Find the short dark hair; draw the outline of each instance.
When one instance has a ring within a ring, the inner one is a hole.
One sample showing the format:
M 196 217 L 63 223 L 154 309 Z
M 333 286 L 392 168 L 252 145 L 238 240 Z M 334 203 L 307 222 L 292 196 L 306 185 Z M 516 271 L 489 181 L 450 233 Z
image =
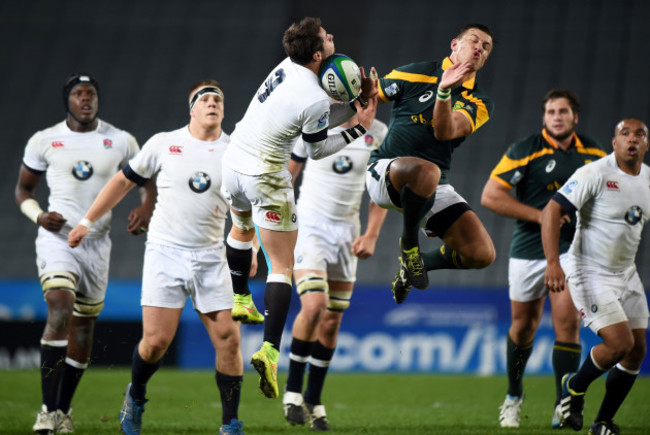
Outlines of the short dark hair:
M 224 92 L 222 87 L 219 82 L 213 79 L 203 79 L 205 80 L 201 80 L 193 85 L 190 89 L 188 96 L 191 97 L 195 90 L 199 89 L 199 88 L 207 86 L 211 86 L 216 87 L 222 91 L 222 93 Z
M 579 114 L 580 110 L 580 103 L 579 99 L 576 94 L 567 89 L 557 88 L 548 91 L 542 101 L 542 112 L 544 113 L 546 109 L 546 104 L 549 100 L 561 98 L 566 98 L 574 114 Z
M 292 24 L 285 32 L 283 38 L 283 46 L 286 54 L 290 57 L 292 61 L 301 65 L 305 65 L 311 62 L 314 53 L 323 49 L 323 40 L 320 34 L 321 22 L 320 18 L 305 17 L 300 22 Z
M 495 37 L 493 33 L 489 28 L 489 27 L 483 24 L 477 23 L 470 23 L 472 24 L 467 24 L 460 28 L 456 37 L 456 39 L 461 39 L 468 30 L 473 29 L 477 29 L 487 34 L 491 37 L 493 46 L 495 43 Z

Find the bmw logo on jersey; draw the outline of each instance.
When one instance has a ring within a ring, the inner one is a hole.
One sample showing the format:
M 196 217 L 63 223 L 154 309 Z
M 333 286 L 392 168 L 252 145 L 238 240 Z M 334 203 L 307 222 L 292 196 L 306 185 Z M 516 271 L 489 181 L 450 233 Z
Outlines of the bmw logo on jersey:
M 90 178 L 93 174 L 94 170 L 90 162 L 86 161 L 78 161 L 76 165 L 72 169 L 72 174 L 75 178 L 79 180 L 84 181 Z
M 626 212 L 624 218 L 627 223 L 631 225 L 635 225 L 636 224 L 641 220 L 643 213 L 642 209 L 640 207 L 635 205 L 635 206 L 630 207 Z
M 206 191 L 210 188 L 211 184 L 211 179 L 209 175 L 203 172 L 199 171 L 192 175 L 189 180 L 189 186 L 191 190 L 197 193 L 202 193 Z
M 334 171 L 339 174 L 344 174 L 350 171 L 353 167 L 353 162 L 349 157 L 345 156 L 341 156 L 331 165 Z

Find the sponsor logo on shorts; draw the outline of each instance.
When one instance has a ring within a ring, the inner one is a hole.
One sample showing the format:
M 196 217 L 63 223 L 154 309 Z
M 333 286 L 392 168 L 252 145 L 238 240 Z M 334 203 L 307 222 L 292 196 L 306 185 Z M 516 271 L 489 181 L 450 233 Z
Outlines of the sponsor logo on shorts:
M 303 257 L 302 256 L 298 256 L 296 260 L 297 263 L 301 263 L 303 261 Z
M 634 205 L 629 208 L 626 212 L 624 218 L 627 223 L 631 225 L 634 225 L 638 223 L 642 218 L 643 214 L 643 210 L 638 206 Z
M 267 211 L 264 216 L 264 221 L 272 223 L 277 224 L 281 222 L 282 218 L 282 216 L 280 212 L 274 211 Z
M 182 154 L 182 146 L 176 145 L 171 145 L 169 148 L 169 153 L 172 154 Z
M 618 181 L 609 180 L 605 182 L 607 183 L 606 184 L 607 190 L 619 191 Z
M 105 149 L 112 149 L 113 144 L 111 139 L 105 138 L 103 141 L 103 145 Z
M 84 181 L 90 178 L 94 174 L 94 170 L 91 164 L 87 161 L 80 161 L 72 168 L 72 174 L 75 178 L 79 180 Z
M 591 307 L 591 309 L 592 313 L 596 313 L 598 310 L 598 306 L 595 304 L 594 303 Z
M 211 184 L 211 179 L 209 175 L 203 172 L 196 172 L 190 177 L 189 182 L 189 186 L 192 191 L 198 193 L 202 193 L 206 191 L 210 188 Z
M 53 141 L 51 144 L 52 147 L 55 148 L 60 148 L 64 147 L 64 143 L 61 141 Z
M 295 213 L 293 213 L 291 219 L 292 223 L 295 223 L 297 219 L 297 217 Z

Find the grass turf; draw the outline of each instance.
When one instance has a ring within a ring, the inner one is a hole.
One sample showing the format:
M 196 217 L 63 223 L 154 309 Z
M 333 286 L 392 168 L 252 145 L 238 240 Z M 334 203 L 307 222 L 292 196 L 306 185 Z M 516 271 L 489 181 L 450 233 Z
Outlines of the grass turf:
M 334 433 L 359 434 L 524 434 L 528 435 L 558 433 L 550 428 L 554 397 L 554 383 L 552 377 L 529 377 L 525 379 L 526 397 L 522 412 L 521 429 L 501 429 L 498 425 L 498 406 L 504 401 L 506 377 L 491 377 L 385 374 L 332 374 L 328 376 L 323 398 Z M 161 369 L 151 380 L 148 387 L 148 400 L 141 430 L 145 434 L 200 434 L 217 433 L 220 422 L 220 403 L 213 372 Z M 72 404 L 76 434 L 119 434 L 118 414 L 122 403 L 124 389 L 129 380 L 129 370 L 121 368 L 92 368 L 84 375 Z M 0 371 L 0 434 L 29 434 L 40 404 L 40 378 L 37 371 Z M 265 399 L 257 390 L 258 374 L 246 371 L 239 415 L 247 434 L 297 434 L 310 432 L 308 427 L 291 426 L 283 419 L 281 399 Z M 624 435 L 650 434 L 650 377 L 640 377 L 615 419 Z M 604 390 L 604 377 L 591 385 L 586 397 L 585 426 L 580 433 L 586 433 L 597 412 Z M 287 375 L 280 374 L 281 389 Z M 575 433 L 569 429 L 564 429 L 561 433 Z

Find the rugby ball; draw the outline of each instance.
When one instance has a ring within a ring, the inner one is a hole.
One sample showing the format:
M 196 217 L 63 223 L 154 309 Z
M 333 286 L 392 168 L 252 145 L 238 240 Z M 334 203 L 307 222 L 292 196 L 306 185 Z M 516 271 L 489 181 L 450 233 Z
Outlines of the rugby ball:
M 359 95 L 361 87 L 361 72 L 356 62 L 347 56 L 342 54 L 333 54 L 322 63 L 319 73 L 320 82 L 322 87 L 331 98 L 338 101 L 345 102 L 351 101 Z

